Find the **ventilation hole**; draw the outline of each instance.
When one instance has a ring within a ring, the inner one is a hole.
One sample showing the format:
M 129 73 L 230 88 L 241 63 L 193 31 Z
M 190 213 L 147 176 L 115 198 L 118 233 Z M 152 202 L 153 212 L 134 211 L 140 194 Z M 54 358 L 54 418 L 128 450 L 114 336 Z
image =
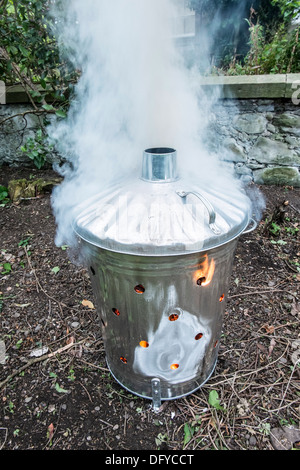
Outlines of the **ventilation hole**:
M 206 282 L 206 277 L 200 277 L 202 278 L 198 278 L 197 281 L 197 285 L 201 286 L 202 284 Z
M 104 321 L 101 317 L 101 322 L 104 327 L 106 326 Z
M 218 339 L 216 342 L 215 340 L 214 347 L 215 348 L 216 348 L 218 344 Z
M 174 313 L 175 314 L 171 314 L 169 317 L 169 321 L 173 322 L 177 320 L 179 317 L 179 315 Z
M 175 370 L 179 368 L 179 364 L 173 363 L 175 364 L 173 364 L 169 367 L 173 370 Z
M 97 274 L 96 273 L 93 267 L 91 265 L 90 269 L 93 275 Z
M 143 340 L 144 341 L 140 341 L 139 345 L 144 348 L 148 348 L 149 347 L 149 343 L 148 342 Z
M 195 336 L 195 340 L 200 340 L 203 336 L 203 334 L 201 333 L 199 333 Z
M 112 312 L 117 316 L 120 316 L 120 311 L 117 309 L 116 308 L 112 308 Z
M 145 289 L 143 285 L 139 284 L 140 285 L 135 286 L 134 291 L 135 289 L 135 292 L 139 294 L 143 294 L 145 291 Z
M 120 359 L 124 364 L 127 364 L 127 359 L 125 357 L 121 356 Z
M 224 300 L 225 296 L 225 294 L 222 294 L 219 299 L 220 303 L 221 302 Z

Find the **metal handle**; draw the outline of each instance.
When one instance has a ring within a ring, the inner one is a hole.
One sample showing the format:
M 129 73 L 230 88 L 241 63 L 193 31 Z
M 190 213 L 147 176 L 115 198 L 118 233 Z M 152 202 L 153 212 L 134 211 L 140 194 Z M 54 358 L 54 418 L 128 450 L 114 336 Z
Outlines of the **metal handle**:
M 208 212 L 209 216 L 209 226 L 212 231 L 216 234 L 219 235 L 221 232 L 215 223 L 216 215 L 214 208 L 210 202 L 201 194 L 197 192 L 189 191 L 191 192 L 181 191 L 176 191 L 176 192 L 181 198 L 185 198 L 187 195 L 191 194 L 197 197 L 205 206 Z
M 249 227 L 249 228 L 246 228 L 243 232 L 243 234 L 246 234 L 251 232 L 256 229 L 257 225 L 257 221 L 256 221 L 252 218 L 250 218 L 249 222 L 247 227 Z M 250 227 L 248 226 L 250 225 Z

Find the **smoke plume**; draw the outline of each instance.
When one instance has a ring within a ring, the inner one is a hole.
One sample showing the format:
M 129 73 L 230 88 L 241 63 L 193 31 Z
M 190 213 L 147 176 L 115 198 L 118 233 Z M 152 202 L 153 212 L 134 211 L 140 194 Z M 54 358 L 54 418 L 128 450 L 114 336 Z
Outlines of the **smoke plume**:
M 173 19 L 177 13 L 172 0 L 85 0 L 68 0 L 62 12 L 55 12 L 58 39 L 69 52 L 68 57 L 81 72 L 67 118 L 53 124 L 49 130 L 49 135 L 56 143 L 56 148 L 67 162 L 58 170 L 64 175 L 64 182 L 53 192 L 52 203 L 57 223 L 56 245 L 73 244 L 72 223 L 75 208 L 89 197 L 130 176 L 139 176 L 143 150 L 150 147 L 173 147 L 178 151 L 179 169 L 182 175 L 192 175 L 200 184 L 213 185 L 221 191 L 236 193 L 239 198 L 240 185 L 227 168 L 221 166 L 218 156 L 208 152 L 203 143 L 212 104 L 218 96 L 208 99 L 201 90 L 198 69 L 185 67 L 185 62 L 173 40 Z

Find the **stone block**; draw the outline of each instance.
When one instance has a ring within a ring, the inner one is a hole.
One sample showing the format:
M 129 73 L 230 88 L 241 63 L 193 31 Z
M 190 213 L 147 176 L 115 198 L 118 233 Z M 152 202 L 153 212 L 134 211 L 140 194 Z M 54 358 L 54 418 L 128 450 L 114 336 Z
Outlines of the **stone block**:
M 236 116 L 233 121 L 233 126 L 238 130 L 247 134 L 260 134 L 264 132 L 266 128 L 268 121 L 262 114 L 250 113 L 248 114 L 244 114 Z
M 285 128 L 300 128 L 300 116 L 297 115 L 292 113 L 286 112 L 275 117 L 273 121 L 273 124 L 277 125 L 278 127 Z
M 200 82 L 204 91 L 210 94 L 218 90 L 221 98 L 230 99 L 254 99 L 259 98 L 263 99 L 282 98 L 286 98 L 287 80 L 287 74 L 271 74 L 269 75 L 232 76 L 219 76 L 203 77 Z M 293 76 L 289 78 L 293 81 Z
M 294 150 L 289 148 L 287 144 L 278 140 L 274 140 L 266 137 L 260 136 L 252 148 L 249 154 L 250 159 L 255 160 L 260 163 L 279 165 L 288 166 L 296 166 L 300 165 L 300 159 L 298 155 Z
M 229 137 L 224 139 L 223 144 L 225 153 L 224 158 L 224 160 L 227 160 L 233 162 L 245 162 L 246 160 L 246 156 L 245 156 L 243 148 L 239 145 L 238 144 L 234 138 Z
M 257 184 L 268 185 L 289 186 L 300 187 L 300 177 L 298 169 L 294 167 L 273 167 L 271 168 L 267 168 L 253 171 L 254 182 Z
M 57 185 L 61 183 L 62 178 L 52 178 L 54 179 L 45 180 L 40 178 L 35 180 L 25 180 L 27 179 L 11 180 L 8 184 L 8 190 L 10 199 L 14 202 L 18 201 L 21 199 L 26 199 L 36 197 L 36 196 L 46 192 L 51 192 L 52 188 Z

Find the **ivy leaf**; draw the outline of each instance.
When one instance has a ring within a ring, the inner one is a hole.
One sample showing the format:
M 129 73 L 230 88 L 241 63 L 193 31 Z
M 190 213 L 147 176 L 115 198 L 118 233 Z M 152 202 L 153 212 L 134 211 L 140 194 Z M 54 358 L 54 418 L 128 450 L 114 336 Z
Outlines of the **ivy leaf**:
M 210 405 L 216 409 L 221 410 L 226 410 L 220 404 L 220 402 L 218 394 L 216 390 L 212 390 L 209 394 L 209 397 L 208 402 Z
M 59 385 L 56 381 L 55 388 L 58 393 L 68 393 L 68 391 L 59 386 Z
M 60 271 L 60 267 L 58 266 L 57 266 L 53 268 L 52 269 L 51 271 L 55 274 L 56 274 Z
M 41 107 L 47 111 L 54 111 L 54 107 L 51 105 L 46 104 Z
M 20 51 L 25 58 L 26 56 L 26 58 L 30 56 L 30 51 L 25 48 L 21 45 L 18 46 Z
M 60 117 L 61 118 L 66 118 L 67 116 L 67 114 L 62 110 L 57 110 L 56 112 L 56 116 Z
M 3 266 L 3 270 L 0 272 L 3 274 L 8 274 L 10 273 L 12 269 L 11 264 L 7 262 L 8 263 L 4 263 Z
M 185 423 L 184 428 L 184 443 L 183 441 L 184 446 L 188 444 L 192 438 L 195 430 L 193 427 L 191 427 L 189 423 Z

